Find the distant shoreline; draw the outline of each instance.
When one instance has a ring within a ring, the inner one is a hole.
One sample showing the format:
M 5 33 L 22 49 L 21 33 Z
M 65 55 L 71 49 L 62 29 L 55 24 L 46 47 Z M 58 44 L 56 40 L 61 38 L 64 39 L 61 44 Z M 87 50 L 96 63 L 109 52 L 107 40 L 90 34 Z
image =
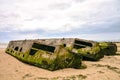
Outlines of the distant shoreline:
M 8 43 L 0 43 L 0 48 L 4 48 L 2 49 L 7 48 Z

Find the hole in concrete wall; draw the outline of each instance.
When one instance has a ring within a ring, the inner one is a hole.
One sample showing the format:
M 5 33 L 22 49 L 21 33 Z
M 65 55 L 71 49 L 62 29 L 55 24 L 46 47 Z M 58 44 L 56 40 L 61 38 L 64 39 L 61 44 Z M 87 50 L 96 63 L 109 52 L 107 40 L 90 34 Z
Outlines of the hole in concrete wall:
M 29 53 L 30 55 L 34 55 L 37 51 L 38 50 L 31 49 Z
M 87 54 L 90 54 L 88 51 Z
M 64 47 L 66 47 L 66 44 L 63 44 Z
M 92 43 L 87 42 L 83 41 L 75 40 L 75 43 L 78 44 L 82 44 L 83 45 L 92 47 Z
M 74 44 L 74 46 L 73 47 L 77 49 L 81 48 L 85 48 L 85 46 Z
M 14 51 L 11 51 L 11 53 L 14 53 Z
M 55 47 L 42 44 L 34 43 L 32 47 L 35 48 L 39 49 L 50 52 L 54 52 L 55 48 Z
M 110 48 L 109 47 L 105 48 L 109 50 Z
M 22 46 L 20 49 L 20 52 L 22 52 Z
M 15 47 L 14 51 L 15 50 L 18 51 L 19 47 Z

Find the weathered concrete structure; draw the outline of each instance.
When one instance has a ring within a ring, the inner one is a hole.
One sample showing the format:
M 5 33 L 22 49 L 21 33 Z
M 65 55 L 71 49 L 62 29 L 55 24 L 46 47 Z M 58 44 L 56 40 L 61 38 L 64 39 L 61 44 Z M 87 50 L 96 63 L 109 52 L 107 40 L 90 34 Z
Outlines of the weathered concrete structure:
M 90 41 L 92 42 L 85 40 L 74 38 L 64 38 L 60 39 L 43 39 L 29 40 L 24 40 L 10 41 L 8 48 L 14 49 L 21 52 L 24 52 L 32 48 L 41 49 L 46 51 L 46 49 L 42 47 L 49 47 L 53 49 L 54 50 L 49 51 L 48 49 L 48 52 L 53 52 L 54 54 L 54 51 L 58 45 L 64 45 L 66 47 L 73 47 L 77 49 L 79 48 L 92 47 L 94 44 L 94 42 Z
M 105 52 L 105 48 L 108 53 L 109 51 L 110 50 L 106 48 L 110 47 L 111 45 L 113 50 L 114 46 L 111 44 L 108 46 L 108 43 L 101 43 L 85 40 L 80 39 L 76 38 L 62 38 L 60 39 L 44 39 L 28 40 L 24 40 L 10 41 L 8 46 L 6 50 L 6 53 L 8 53 L 17 58 L 21 60 L 30 64 L 36 65 L 36 66 L 50 70 L 55 70 L 65 68 L 79 68 L 81 67 L 82 59 L 83 56 L 83 59 L 92 60 L 98 60 L 102 58 L 104 56 Z M 115 53 L 115 50 L 114 51 L 111 53 Z

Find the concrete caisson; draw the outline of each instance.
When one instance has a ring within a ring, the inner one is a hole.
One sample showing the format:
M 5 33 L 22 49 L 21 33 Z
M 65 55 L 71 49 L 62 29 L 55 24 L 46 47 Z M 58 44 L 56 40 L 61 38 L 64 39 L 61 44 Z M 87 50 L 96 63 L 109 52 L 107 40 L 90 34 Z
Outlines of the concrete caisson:
M 13 56 L 22 61 L 27 63 L 32 64 L 39 67 L 50 70 L 55 70 L 65 68 L 81 68 L 82 60 L 82 59 L 93 60 L 98 60 L 100 59 L 105 55 L 103 54 L 105 49 L 108 51 L 110 51 L 106 49 L 108 48 L 108 44 L 104 43 L 100 43 L 92 41 L 85 40 L 76 38 L 60 38 L 56 39 L 44 39 L 26 40 L 22 40 L 10 41 L 8 46 L 6 50 L 6 54 L 7 53 Z M 113 45 L 112 49 L 114 47 Z

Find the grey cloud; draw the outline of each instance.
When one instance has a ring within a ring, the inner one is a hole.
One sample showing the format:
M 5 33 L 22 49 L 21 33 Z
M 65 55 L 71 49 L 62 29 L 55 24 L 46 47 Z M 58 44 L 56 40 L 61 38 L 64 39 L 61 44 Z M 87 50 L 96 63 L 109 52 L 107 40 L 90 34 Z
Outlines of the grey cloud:
M 2 35 L 3 33 L 3 31 L 8 32 L 10 32 L 14 34 L 15 32 L 21 34 L 24 32 L 31 31 L 29 32 L 33 31 L 40 34 L 43 33 L 45 33 L 46 35 L 43 34 L 43 36 L 45 36 L 49 35 L 51 36 L 56 35 L 56 37 L 59 36 L 64 36 L 72 35 L 79 34 L 77 35 L 84 34 L 84 33 L 89 35 L 89 34 L 93 35 L 97 33 L 111 33 L 120 32 L 120 23 L 119 25 L 120 19 L 120 0 L 103 0 L 99 1 L 93 0 L 72 0 L 66 1 L 63 3 L 62 1 L 58 1 L 61 3 L 55 3 L 54 4 L 55 0 L 51 0 L 48 5 L 44 5 L 47 3 L 45 1 L 43 4 L 41 0 L 37 0 L 39 2 L 36 2 L 36 0 L 10 0 L 0 0 L 0 31 Z M 52 30 L 54 30 L 56 31 L 54 34 Z M 56 16 L 60 18 L 60 20 L 57 18 L 56 17 Z M 56 28 L 56 29 L 53 28 L 57 27 Z M 21 30 L 25 29 L 24 30 L 24 31 Z M 37 5 L 35 4 L 38 3 Z M 10 34 L 5 34 L 8 35 Z M 48 1 L 50 0 L 46 0 Z M 82 23 L 83 21 L 83 25 Z
M 74 28 L 70 31 L 66 32 L 63 33 L 66 34 L 70 35 L 73 34 L 95 34 L 108 33 L 106 34 L 113 33 L 120 33 L 120 23 L 119 25 L 120 21 L 120 17 L 116 17 L 118 18 L 112 18 L 111 20 L 107 20 L 103 22 L 105 23 L 101 23 L 99 22 L 95 24 L 89 23 L 81 25 L 78 25 L 78 28 Z M 69 25 L 70 27 L 70 24 Z
M 78 3 L 79 1 L 81 3 L 87 1 L 85 0 L 73 0 Z
M 60 9 L 61 10 L 66 9 L 71 7 L 71 5 L 67 3 L 59 3 L 55 4 L 52 4 L 48 6 L 50 9 Z
M 40 21 L 46 18 L 45 16 L 37 15 L 38 16 L 34 16 L 30 18 L 24 19 L 24 21 L 32 21 L 36 19 Z
M 113 4 L 112 2 L 114 1 L 108 3 L 106 2 L 107 3 L 102 3 L 97 5 L 93 5 L 93 8 L 87 8 L 89 9 L 81 12 L 83 13 L 77 14 L 76 15 L 77 11 L 74 13 L 73 11 L 74 15 L 71 16 L 71 20 L 76 21 L 81 21 L 85 20 L 83 21 L 91 20 L 89 21 L 93 21 L 97 20 L 95 21 L 103 20 L 103 21 L 107 19 L 110 19 L 111 17 L 115 18 L 113 17 L 120 16 L 120 4 L 119 6 L 120 1 L 116 0 L 115 0 Z
M 86 26 L 85 27 L 81 29 L 79 29 L 75 30 L 79 32 L 80 31 L 82 32 L 80 33 L 92 34 L 105 33 L 113 33 L 120 32 L 120 23 L 119 25 L 120 20 L 120 19 L 115 21 L 114 19 L 112 22 L 112 20 L 109 22 L 102 24 L 97 24 L 99 25 L 95 24 L 87 24 L 82 26 Z

